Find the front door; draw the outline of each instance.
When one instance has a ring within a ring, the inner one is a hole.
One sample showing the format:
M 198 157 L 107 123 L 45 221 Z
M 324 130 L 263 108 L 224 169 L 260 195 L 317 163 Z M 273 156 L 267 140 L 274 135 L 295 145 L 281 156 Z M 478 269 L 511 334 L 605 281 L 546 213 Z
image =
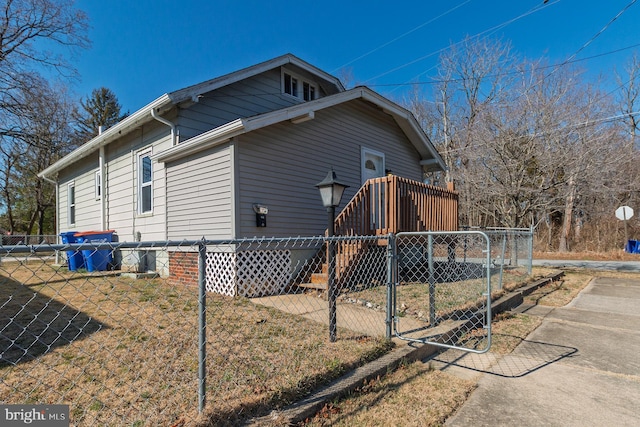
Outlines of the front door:
M 370 188 L 370 214 L 369 218 L 371 231 L 379 230 L 385 227 L 386 212 L 385 205 L 385 189 L 383 184 L 372 184 Z M 385 162 L 384 153 L 362 148 L 361 159 L 362 163 L 361 168 L 362 183 L 364 184 L 369 179 L 381 177 L 385 175 Z
M 372 150 L 362 148 L 362 165 L 361 167 L 362 183 L 366 182 L 369 179 L 374 178 L 381 177 L 385 175 L 385 160 L 384 153 L 379 152 Z

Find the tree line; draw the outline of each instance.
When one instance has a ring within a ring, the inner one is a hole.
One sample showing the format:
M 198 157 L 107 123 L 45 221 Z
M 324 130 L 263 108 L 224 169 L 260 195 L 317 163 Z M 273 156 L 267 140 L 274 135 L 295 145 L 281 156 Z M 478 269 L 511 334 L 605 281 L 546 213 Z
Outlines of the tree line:
M 432 176 L 428 179 L 453 181 L 460 196 L 460 224 L 484 227 L 535 227 L 537 249 L 562 251 L 579 250 L 604 251 L 622 247 L 624 238 L 620 231 L 622 226 L 613 214 L 618 206 L 627 205 L 640 209 L 639 200 L 637 121 L 640 104 L 638 82 L 640 63 L 635 54 L 622 70 L 614 71 L 612 79 L 589 80 L 584 71 L 569 64 L 550 65 L 543 59 L 529 60 L 516 54 L 508 42 L 492 39 L 468 39 L 451 47 L 439 60 L 438 76 L 432 84 L 416 86 L 411 95 L 402 101 L 415 115 L 443 157 L 448 169 L 444 176 Z M 602 88 L 612 85 L 616 88 L 607 91 Z
M 97 134 L 99 125 L 109 127 L 124 117 L 115 94 L 107 88 L 96 89 L 86 99 L 74 100 L 67 87 L 78 75 L 66 57 L 75 49 L 83 49 L 91 46 L 87 37 L 88 17 L 75 7 L 73 0 L 4 0 L 0 5 L 2 12 L 0 16 L 0 228 L 5 234 L 55 234 L 55 186 L 37 177 L 38 173 Z

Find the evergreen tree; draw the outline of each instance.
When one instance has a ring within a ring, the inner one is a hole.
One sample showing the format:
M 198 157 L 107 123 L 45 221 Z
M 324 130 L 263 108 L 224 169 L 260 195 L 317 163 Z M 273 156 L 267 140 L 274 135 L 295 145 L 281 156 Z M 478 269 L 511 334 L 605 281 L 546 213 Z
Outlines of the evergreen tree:
M 76 118 L 78 130 L 78 138 L 84 142 L 98 135 L 100 126 L 103 126 L 104 130 L 112 126 L 128 116 L 128 112 L 124 114 L 121 112 L 122 108 L 114 92 L 107 88 L 101 87 L 92 91 L 91 95 L 88 99 L 80 101 L 81 110 L 76 113 Z

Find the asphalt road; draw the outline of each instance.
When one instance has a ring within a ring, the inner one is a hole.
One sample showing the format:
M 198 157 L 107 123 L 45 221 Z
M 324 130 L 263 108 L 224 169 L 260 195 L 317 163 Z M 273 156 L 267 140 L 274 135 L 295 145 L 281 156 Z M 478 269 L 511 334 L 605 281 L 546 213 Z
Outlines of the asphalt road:
M 534 259 L 532 264 L 535 266 L 540 266 L 556 268 L 581 268 L 599 270 L 623 271 L 628 272 L 640 272 L 640 261 L 594 261 L 572 260 L 552 260 Z

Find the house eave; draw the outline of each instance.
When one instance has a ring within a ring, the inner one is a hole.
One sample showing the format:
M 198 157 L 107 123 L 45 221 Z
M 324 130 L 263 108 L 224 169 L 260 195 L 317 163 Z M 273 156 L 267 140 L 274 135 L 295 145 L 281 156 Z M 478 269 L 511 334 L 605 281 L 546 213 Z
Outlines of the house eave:
M 136 128 L 152 120 L 151 111 L 154 110 L 161 112 L 167 107 L 172 105 L 171 98 L 166 93 L 155 100 L 97 136 L 82 145 L 38 174 L 39 178 L 51 178 L 61 170 L 71 165 L 77 161 L 87 156 L 116 139 Z
M 386 114 L 391 115 L 421 156 L 421 163 L 425 171 L 445 171 L 444 161 L 410 112 L 369 89 L 365 87 L 359 87 L 343 92 L 293 106 L 247 118 L 235 120 L 224 125 L 197 136 L 155 155 L 151 158 L 160 162 L 172 161 L 227 141 L 236 136 L 281 122 L 290 121 L 294 124 L 303 123 L 308 120 L 313 120 L 317 111 L 357 99 L 362 99 L 376 105 Z
M 186 102 L 192 102 L 202 94 L 284 65 L 291 64 L 302 69 L 319 76 L 339 93 L 345 90 L 339 79 L 290 54 L 286 54 L 264 62 L 214 79 L 165 94 L 150 103 L 96 137 L 82 145 L 38 174 L 40 178 L 52 178 L 61 170 L 71 165 L 75 162 L 87 156 L 116 139 L 152 120 L 150 111 L 155 109 L 156 112 L 161 114 L 175 105 Z
M 159 153 L 152 156 L 151 159 L 159 162 L 169 162 L 196 153 L 205 149 L 228 141 L 232 138 L 246 132 L 246 127 L 243 119 L 237 119 L 224 125 L 201 134 Z
M 286 54 L 261 63 L 195 85 L 172 92 L 168 95 L 172 100 L 176 104 L 181 102 L 193 100 L 202 94 L 240 81 L 284 65 L 291 64 L 310 73 L 318 76 L 333 86 L 337 92 L 342 92 L 346 90 L 339 79 L 304 61 L 291 54 Z

